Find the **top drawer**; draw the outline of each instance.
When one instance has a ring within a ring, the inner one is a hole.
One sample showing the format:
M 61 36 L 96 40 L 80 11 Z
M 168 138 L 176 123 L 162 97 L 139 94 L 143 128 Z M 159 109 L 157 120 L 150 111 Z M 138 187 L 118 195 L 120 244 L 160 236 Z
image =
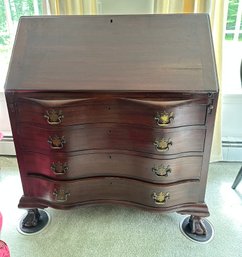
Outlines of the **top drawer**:
M 86 96 L 82 94 L 63 94 L 57 93 L 53 100 L 50 95 L 46 95 L 42 94 L 18 98 L 16 102 L 17 107 L 16 110 L 18 112 L 17 119 L 18 122 L 34 123 L 44 127 L 57 126 L 66 126 L 93 123 L 108 123 L 133 124 L 137 124 L 145 126 L 157 127 L 177 127 L 191 125 L 201 125 L 205 124 L 206 117 L 207 97 L 182 97 L 158 96 L 154 98 L 150 97 L 126 95 L 113 96 L 112 94 L 108 95 Z

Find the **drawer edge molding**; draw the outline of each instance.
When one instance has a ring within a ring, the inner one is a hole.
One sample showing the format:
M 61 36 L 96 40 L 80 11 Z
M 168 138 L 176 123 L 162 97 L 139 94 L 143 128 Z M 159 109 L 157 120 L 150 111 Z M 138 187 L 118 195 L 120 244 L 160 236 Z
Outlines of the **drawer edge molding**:
M 53 99 L 55 100 L 49 99 L 42 99 L 27 97 L 21 97 L 20 101 L 21 100 L 28 100 L 42 105 L 45 106 L 51 107 L 55 107 L 58 100 L 58 105 L 65 105 L 73 103 L 82 102 L 90 100 L 95 100 L 95 98 L 85 98 L 67 99 L 57 99 L 59 100 Z
M 194 98 L 183 99 L 173 100 L 173 99 L 169 101 L 163 99 L 161 100 L 160 101 L 158 97 L 157 100 L 147 100 L 131 98 L 127 98 L 123 97 L 124 98 L 119 98 L 121 99 L 128 102 L 133 102 L 146 105 L 155 105 L 160 106 L 162 104 L 164 106 L 169 106 L 180 105 L 184 104 L 195 103 L 197 101 L 201 100 L 199 97 L 198 99 Z M 205 99 L 204 104 L 207 104 L 207 99 Z

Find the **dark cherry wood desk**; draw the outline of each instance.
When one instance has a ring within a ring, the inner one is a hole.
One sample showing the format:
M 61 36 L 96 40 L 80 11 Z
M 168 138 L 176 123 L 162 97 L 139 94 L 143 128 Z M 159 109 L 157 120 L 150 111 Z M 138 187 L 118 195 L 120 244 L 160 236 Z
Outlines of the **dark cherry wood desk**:
M 174 211 L 183 214 L 191 215 L 190 223 L 191 233 L 202 235 L 207 233 L 201 218 L 209 216 L 209 211 L 204 201 L 209 160 L 218 94 L 218 88 L 210 28 L 208 15 L 190 15 L 82 16 L 23 17 L 20 21 L 5 87 L 6 96 L 24 193 L 19 203 L 19 207 L 28 209 L 28 214 L 22 224 L 25 229 L 37 226 L 41 216 L 38 210 L 50 207 L 64 209 L 78 205 L 111 203 L 135 206 L 153 211 L 166 212 Z

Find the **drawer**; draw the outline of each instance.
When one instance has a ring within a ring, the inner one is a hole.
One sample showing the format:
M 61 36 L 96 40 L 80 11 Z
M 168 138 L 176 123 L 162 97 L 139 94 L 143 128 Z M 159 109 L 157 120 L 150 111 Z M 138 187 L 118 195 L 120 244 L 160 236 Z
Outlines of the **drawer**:
M 22 125 L 18 127 L 18 131 L 19 141 L 22 149 L 25 149 L 30 151 L 46 153 L 55 152 L 64 152 L 93 150 L 110 149 L 116 149 L 127 150 L 137 152 L 150 153 L 162 155 L 169 154 L 173 154 L 189 152 L 203 152 L 204 146 L 204 141 L 206 132 L 205 127 L 186 127 L 160 130 L 158 129 L 150 129 L 117 124 L 94 124 L 96 125 L 74 126 L 66 128 L 54 129 L 49 130 L 27 125 Z
M 49 156 L 42 154 L 30 152 L 23 152 L 23 160 L 25 168 L 25 174 L 37 174 L 52 178 L 56 180 L 67 180 L 94 177 L 104 177 L 111 176 L 132 178 L 157 183 L 168 183 L 187 180 L 199 180 L 202 167 L 202 156 L 191 156 L 176 158 L 166 158 L 160 159 L 142 156 L 117 153 L 113 152 L 102 153 L 78 154 L 80 155 L 57 153 Z
M 175 185 L 163 186 L 139 181 L 130 179 L 109 177 L 105 178 L 98 178 L 68 181 L 58 181 L 43 179 L 36 177 L 26 177 L 24 183 L 32 186 L 25 190 L 25 197 L 29 197 L 34 198 L 36 202 L 41 201 L 46 202 L 47 206 L 62 207 L 66 207 L 79 204 L 94 203 L 105 201 L 113 201 L 153 207 L 159 208 L 176 206 L 177 205 L 187 203 L 195 203 L 199 201 L 199 188 L 200 190 L 199 182 L 194 182 L 182 183 Z
M 207 99 L 188 99 L 190 98 L 180 99 L 173 98 L 157 99 L 145 99 L 121 97 L 117 98 L 99 96 L 99 98 L 95 98 L 53 99 L 23 98 L 17 99 L 17 118 L 18 122 L 30 122 L 43 127 L 58 126 L 65 126 L 95 123 L 103 123 L 107 122 L 111 123 L 130 124 L 137 124 L 145 126 L 158 127 L 176 127 L 190 125 L 201 125 L 205 124 L 206 117 Z

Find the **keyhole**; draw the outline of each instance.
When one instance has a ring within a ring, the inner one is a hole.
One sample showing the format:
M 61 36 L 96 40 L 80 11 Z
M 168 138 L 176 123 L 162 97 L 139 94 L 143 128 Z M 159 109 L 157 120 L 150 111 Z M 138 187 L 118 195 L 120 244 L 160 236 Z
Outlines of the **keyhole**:
M 110 19 L 110 23 L 113 23 L 113 19 Z

